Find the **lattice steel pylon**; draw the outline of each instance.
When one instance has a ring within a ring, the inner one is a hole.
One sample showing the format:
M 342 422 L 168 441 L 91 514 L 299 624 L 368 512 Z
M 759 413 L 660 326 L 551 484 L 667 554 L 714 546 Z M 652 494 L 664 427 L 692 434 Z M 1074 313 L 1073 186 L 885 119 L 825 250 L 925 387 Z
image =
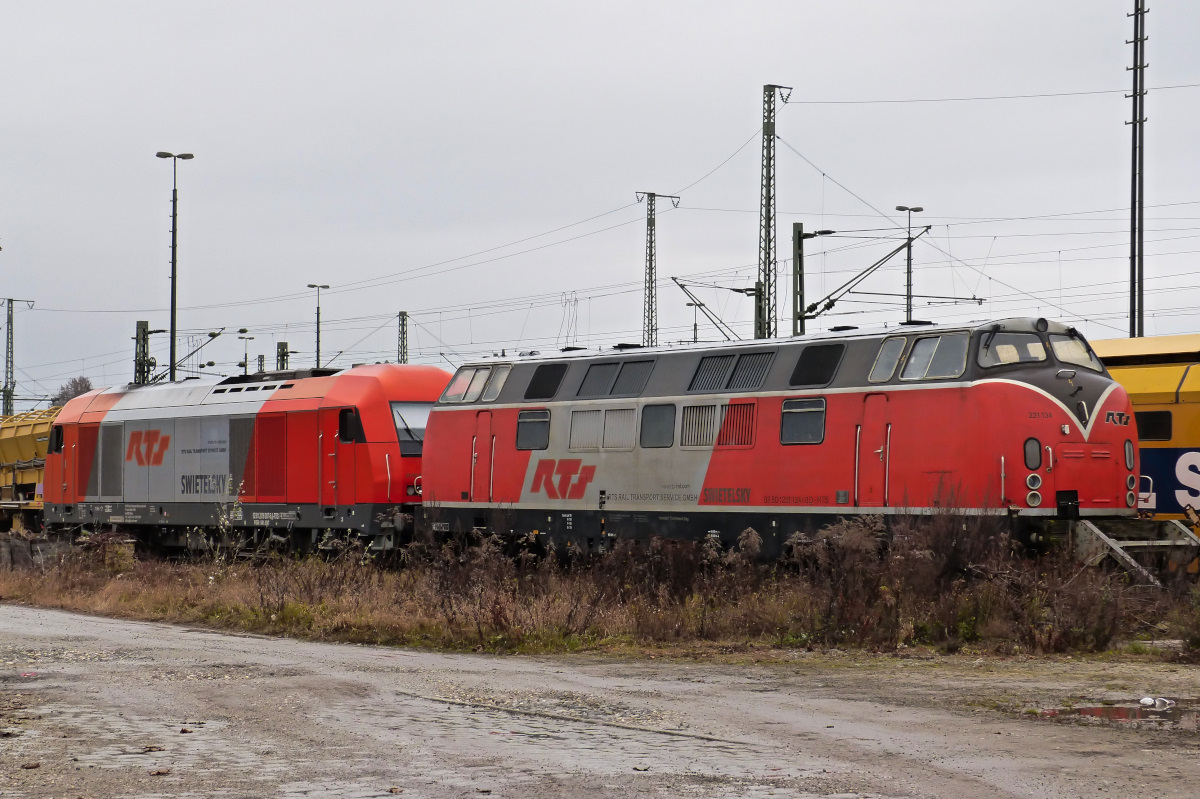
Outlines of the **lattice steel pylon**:
M 635 196 L 640 203 L 644 198 L 647 204 L 644 306 L 643 323 L 643 346 L 650 347 L 657 346 L 657 335 L 658 331 L 657 314 L 656 215 L 656 199 L 660 197 L 672 200 L 672 207 L 678 207 L 680 197 L 671 195 L 663 195 L 652 192 L 637 192 Z
M 775 179 L 775 140 L 776 92 L 778 91 L 781 102 L 786 103 L 790 97 L 792 87 L 769 84 L 763 86 L 763 120 L 762 173 L 760 203 L 759 270 L 758 283 L 762 286 L 756 297 L 755 310 L 755 339 L 770 338 L 777 336 L 777 301 L 775 208 L 776 204 Z
M 14 302 L 25 302 L 32 309 L 34 301 L 6 298 L 7 308 L 6 337 L 6 350 L 4 380 L 2 391 L 2 416 L 14 416 L 15 380 L 14 337 L 13 333 L 14 311 Z
M 409 361 L 408 334 L 408 313 L 405 311 L 400 311 L 398 317 L 398 336 L 397 363 L 406 365 Z

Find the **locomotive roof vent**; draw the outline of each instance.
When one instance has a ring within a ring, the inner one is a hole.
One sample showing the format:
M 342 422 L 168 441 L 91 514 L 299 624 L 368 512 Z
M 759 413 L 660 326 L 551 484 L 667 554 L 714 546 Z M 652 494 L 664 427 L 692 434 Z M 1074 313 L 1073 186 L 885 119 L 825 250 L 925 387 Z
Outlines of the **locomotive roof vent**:
M 568 346 L 561 348 L 560 352 L 568 352 L 581 351 L 586 349 L 585 347 L 577 346 Z
M 272 382 L 283 380 L 287 380 L 329 376 L 339 373 L 340 369 L 315 368 L 313 369 L 268 371 L 244 375 L 236 375 L 223 380 L 217 385 L 225 385 Z
M 612 348 L 620 351 L 636 349 L 640 349 L 644 346 L 642 344 L 634 343 L 618 343 Z
M 841 332 L 853 330 L 857 330 L 859 326 L 851 325 L 838 325 L 830 328 L 830 332 Z
M 905 326 L 926 326 L 935 324 L 934 322 L 925 320 L 907 320 L 900 323 L 900 325 Z

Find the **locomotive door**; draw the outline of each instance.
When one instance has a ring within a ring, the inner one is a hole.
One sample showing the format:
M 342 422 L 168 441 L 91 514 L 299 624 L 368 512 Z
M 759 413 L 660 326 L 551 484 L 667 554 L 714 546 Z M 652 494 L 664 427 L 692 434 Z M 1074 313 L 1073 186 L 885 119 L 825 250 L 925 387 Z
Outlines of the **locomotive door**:
M 471 501 L 491 502 L 492 498 L 492 473 L 494 461 L 494 436 L 492 432 L 492 414 L 489 410 L 477 413 L 476 430 L 472 445 Z
M 321 408 L 319 412 L 318 430 L 319 450 L 319 483 L 320 505 L 327 507 L 353 504 L 355 500 L 355 441 L 362 437 L 361 424 L 355 410 L 351 408 Z
M 887 486 L 889 475 L 891 426 L 888 420 L 888 396 L 879 392 L 865 395 L 862 422 L 857 431 L 856 452 L 856 505 L 864 507 L 882 507 L 888 504 Z

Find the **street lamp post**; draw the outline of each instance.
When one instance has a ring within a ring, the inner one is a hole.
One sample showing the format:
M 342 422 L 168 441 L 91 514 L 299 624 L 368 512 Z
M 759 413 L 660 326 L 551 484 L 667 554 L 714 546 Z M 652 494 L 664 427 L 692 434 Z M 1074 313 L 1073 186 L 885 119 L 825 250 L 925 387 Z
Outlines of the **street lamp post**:
M 172 192 L 171 264 L 170 334 L 169 355 L 170 359 L 169 374 L 169 381 L 174 382 L 176 378 L 176 349 L 177 285 L 177 160 L 192 160 L 195 156 L 190 153 L 175 154 L 161 151 L 155 154 L 160 158 L 172 158 L 173 187 Z
M 239 335 L 238 339 L 244 341 L 244 356 L 242 364 L 244 375 L 248 374 L 248 342 L 254 340 L 254 336 Z
M 320 293 L 322 289 L 328 290 L 331 286 L 324 284 L 307 284 L 307 288 L 316 289 L 317 294 L 316 311 L 316 368 L 320 368 L 321 362 L 320 354 L 321 322 Z
M 912 248 L 913 238 L 911 232 L 911 219 L 912 213 L 919 213 L 923 211 L 923 207 L 915 206 L 913 207 L 898 205 L 895 210 L 907 213 L 907 235 L 906 292 L 906 322 L 911 323 L 913 319 L 912 303 L 913 297 L 912 272 Z

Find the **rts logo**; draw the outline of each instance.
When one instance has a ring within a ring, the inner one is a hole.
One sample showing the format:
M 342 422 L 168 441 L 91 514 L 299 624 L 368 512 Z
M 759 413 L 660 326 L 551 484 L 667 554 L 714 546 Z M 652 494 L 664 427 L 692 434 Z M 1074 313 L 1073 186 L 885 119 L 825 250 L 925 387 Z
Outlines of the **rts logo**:
M 1121 412 L 1108 411 L 1105 418 L 1106 423 L 1114 424 L 1120 426 L 1128 426 L 1131 418 L 1129 414 Z
M 166 452 L 171 440 L 171 435 L 162 436 L 159 430 L 138 431 L 131 431 L 125 457 L 125 462 L 136 461 L 137 466 L 158 466 L 162 464 Z
M 533 493 L 544 490 L 548 499 L 583 499 L 586 487 L 593 479 L 596 467 L 594 465 L 582 466 L 581 459 L 540 459 L 533 476 L 531 491 Z

